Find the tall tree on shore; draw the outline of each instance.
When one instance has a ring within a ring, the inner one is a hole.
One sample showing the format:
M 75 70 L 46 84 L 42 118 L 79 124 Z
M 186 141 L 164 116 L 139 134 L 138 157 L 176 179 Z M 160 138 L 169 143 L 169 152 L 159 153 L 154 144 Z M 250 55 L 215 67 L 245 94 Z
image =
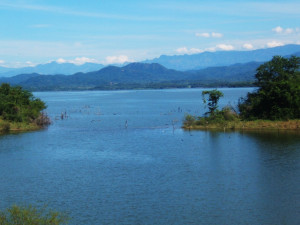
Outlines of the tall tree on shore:
M 273 120 L 292 119 L 300 118 L 300 70 L 299 72 L 300 64 L 300 58 L 293 56 L 289 58 L 284 58 L 280 56 L 274 56 L 272 60 L 258 67 L 256 75 L 256 85 L 258 88 L 255 92 L 249 93 L 245 99 L 240 99 L 239 108 L 242 118 L 247 119 L 269 119 Z
M 223 97 L 223 93 L 215 89 L 216 90 L 206 91 L 202 91 L 202 93 L 203 103 L 208 105 L 209 112 L 205 113 L 207 114 L 214 115 L 218 107 L 218 102 L 221 96 L 222 97 Z M 208 95 L 208 100 L 207 98 Z

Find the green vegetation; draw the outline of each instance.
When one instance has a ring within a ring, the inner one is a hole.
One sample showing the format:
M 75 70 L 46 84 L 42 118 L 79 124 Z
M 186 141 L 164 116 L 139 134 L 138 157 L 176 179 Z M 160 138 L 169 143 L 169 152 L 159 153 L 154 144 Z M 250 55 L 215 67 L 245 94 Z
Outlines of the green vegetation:
M 15 205 L 3 211 L 0 211 L 0 224 L 3 225 L 54 225 L 67 224 L 68 220 L 68 218 L 63 214 L 55 211 L 49 210 L 46 208 L 38 209 L 34 207 L 30 206 L 27 207 Z
M 212 116 L 215 114 L 218 107 L 218 102 L 220 98 L 224 96 L 223 93 L 215 89 L 211 91 L 204 91 L 202 92 L 202 96 L 204 104 L 206 104 L 207 103 L 209 110 L 209 112 L 206 112 Z M 206 95 L 209 95 L 208 100 L 206 98 Z M 208 101 L 208 103 L 206 102 Z
M 49 124 L 50 122 L 49 118 L 42 112 L 40 112 L 46 108 L 46 104 L 39 99 L 34 97 L 29 91 L 24 90 L 20 87 L 12 87 L 8 84 L 4 83 L 0 86 L 0 132 L 7 132 L 11 130 L 33 130 L 44 126 Z
M 221 110 L 217 109 L 218 99 L 224 95 L 216 90 L 202 92 L 202 96 L 209 95 L 208 102 L 204 99 L 204 103 L 207 103 L 209 110 L 204 117 L 198 117 L 186 115 L 184 123 L 184 128 L 195 129 L 227 129 L 261 129 L 265 128 L 274 129 L 300 129 L 300 73 L 299 71 L 300 61 L 299 57 L 284 58 L 276 55 L 272 60 L 258 67 L 256 75 L 256 84 L 258 88 L 255 92 L 249 93 L 245 99 L 240 99 L 238 106 L 239 113 L 236 112 L 233 107 L 226 106 Z
M 285 58 L 277 56 L 270 61 L 258 67 L 256 75 L 256 84 L 259 88 L 255 93 L 248 93 L 247 98 L 240 101 L 239 108 L 242 118 L 250 120 L 257 119 L 283 120 L 300 118 L 300 74 L 299 70 L 300 62 L 300 57 Z

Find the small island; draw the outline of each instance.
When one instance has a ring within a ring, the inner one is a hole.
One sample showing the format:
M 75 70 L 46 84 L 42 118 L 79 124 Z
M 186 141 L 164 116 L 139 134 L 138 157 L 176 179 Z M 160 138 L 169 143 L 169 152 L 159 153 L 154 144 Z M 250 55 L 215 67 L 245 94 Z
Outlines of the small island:
M 300 58 L 293 56 L 289 58 L 285 58 L 280 56 L 274 56 L 272 60 L 263 64 L 257 68 L 257 72 L 255 76 L 256 80 L 255 84 L 258 88 L 255 92 L 247 94 L 246 98 L 240 98 L 237 107 L 229 106 L 224 107 L 222 110 L 218 110 L 218 101 L 224 94 L 218 90 L 202 91 L 203 100 L 204 104 L 207 104 L 209 111 L 199 117 L 191 115 L 186 115 L 183 126 L 184 129 L 213 129 L 224 130 L 228 129 L 249 130 L 261 129 L 296 130 L 300 130 L 300 73 L 299 69 L 300 65 Z
M 0 133 L 29 131 L 40 129 L 51 123 L 48 117 L 43 111 L 46 107 L 45 103 L 39 99 L 34 97 L 32 93 L 28 91 L 24 90 L 20 86 L 13 87 L 6 83 L 3 83 L 0 87 Z

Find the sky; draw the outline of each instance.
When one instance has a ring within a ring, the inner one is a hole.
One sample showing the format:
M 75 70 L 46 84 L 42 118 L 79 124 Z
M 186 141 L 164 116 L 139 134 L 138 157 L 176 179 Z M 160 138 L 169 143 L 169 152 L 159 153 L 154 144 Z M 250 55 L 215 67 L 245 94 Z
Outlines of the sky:
M 31 66 L 56 61 L 60 63 L 69 62 L 79 65 L 88 62 L 107 64 L 140 61 L 166 55 L 194 54 L 209 51 L 250 50 L 273 47 L 289 44 L 300 44 L 300 1 L 278 0 L 241 1 L 237 0 L 212 0 L 208 1 L 196 0 L 150 0 L 63 0 L 0 0 L 0 67 L 16 67 Z

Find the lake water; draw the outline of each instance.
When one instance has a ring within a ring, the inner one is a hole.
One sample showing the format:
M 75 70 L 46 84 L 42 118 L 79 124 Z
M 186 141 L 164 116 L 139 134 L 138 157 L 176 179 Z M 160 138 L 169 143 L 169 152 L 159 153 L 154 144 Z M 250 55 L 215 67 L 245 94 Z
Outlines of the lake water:
M 300 134 L 293 132 L 233 132 L 185 131 L 180 128 L 185 114 L 202 115 L 206 110 L 202 104 L 201 95 L 202 89 L 179 89 L 173 90 L 111 91 L 79 92 L 52 92 L 34 93 L 49 105 L 47 111 L 54 123 L 48 128 L 40 131 L 0 136 L 0 210 L 14 203 L 40 205 L 47 204 L 49 208 L 67 212 L 72 218 L 70 224 L 300 224 Z M 225 95 L 220 102 L 221 107 L 229 103 L 235 106 L 239 97 L 246 95 L 253 88 L 229 89 L 220 89 Z M 61 112 L 67 115 L 66 119 L 60 120 Z

